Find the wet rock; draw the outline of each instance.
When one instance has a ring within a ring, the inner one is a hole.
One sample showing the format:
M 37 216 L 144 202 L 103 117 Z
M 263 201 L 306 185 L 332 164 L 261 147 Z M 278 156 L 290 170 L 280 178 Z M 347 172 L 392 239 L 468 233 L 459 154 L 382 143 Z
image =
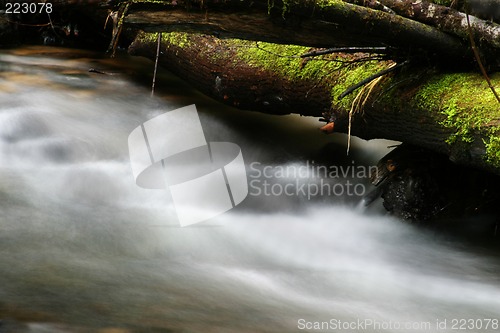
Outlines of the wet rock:
M 399 146 L 380 160 L 377 166 L 377 172 L 371 173 L 371 181 L 378 188 L 368 195 L 366 202 L 370 203 L 379 195 L 383 200 L 383 206 L 394 215 L 409 221 L 426 221 L 444 218 L 471 216 L 482 214 L 488 214 L 500 217 L 500 195 L 496 190 L 500 184 L 500 180 L 497 176 L 460 166 L 453 163 L 445 156 L 421 148 L 403 144 Z

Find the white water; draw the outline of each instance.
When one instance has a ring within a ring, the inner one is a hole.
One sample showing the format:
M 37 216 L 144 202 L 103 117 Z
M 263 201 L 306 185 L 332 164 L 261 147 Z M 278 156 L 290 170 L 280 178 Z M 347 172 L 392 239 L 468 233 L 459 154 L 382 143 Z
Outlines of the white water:
M 145 190 L 135 186 L 128 161 L 127 138 L 131 130 L 154 115 L 196 102 L 209 141 L 231 141 L 241 145 L 246 164 L 257 161 L 274 166 L 299 165 L 328 151 L 334 161 L 343 159 L 344 148 L 321 147 L 332 139 L 317 132 L 318 122 L 298 117 L 274 117 L 227 108 L 205 99 L 164 72 L 158 83 L 164 87 L 157 99 L 150 99 L 148 90 L 133 83 L 123 72 L 124 62 L 100 61 L 89 59 L 62 60 L 53 55 L 34 57 L 27 49 L 0 53 L 0 234 L 0 319 L 17 321 L 12 332 L 42 332 L 60 330 L 66 332 L 94 331 L 98 328 L 127 328 L 135 332 L 165 332 L 169 330 L 187 332 L 296 332 L 300 318 L 310 322 L 335 319 L 349 322 L 368 319 L 395 326 L 399 323 L 430 324 L 432 332 L 452 332 L 452 319 L 500 319 L 499 258 L 490 251 L 471 248 L 457 240 L 408 225 L 386 216 L 379 210 L 364 211 L 355 208 L 359 198 L 324 197 L 309 201 L 302 197 L 279 197 L 249 196 L 241 206 L 207 223 L 180 229 L 166 191 Z M 382 144 L 359 144 L 353 155 L 361 163 L 373 162 L 387 151 Z M 414 330 L 365 327 L 361 329 L 329 331 L 409 332 Z M 109 76 L 87 73 L 88 68 L 99 67 L 118 74 Z M 132 70 L 140 74 L 149 65 L 139 61 Z M 435 322 L 447 319 L 447 329 L 438 329 Z M 489 328 L 470 332 L 499 331 Z

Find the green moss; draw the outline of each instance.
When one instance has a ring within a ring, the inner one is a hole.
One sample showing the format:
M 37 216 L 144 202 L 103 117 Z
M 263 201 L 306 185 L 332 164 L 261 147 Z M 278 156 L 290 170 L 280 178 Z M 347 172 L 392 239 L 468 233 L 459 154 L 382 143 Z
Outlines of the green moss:
M 484 142 L 486 149 L 486 161 L 491 165 L 496 168 L 500 168 L 500 137 L 498 133 L 492 133 L 489 138 L 489 140 Z
M 189 33 L 173 32 L 168 33 L 164 32 L 162 34 L 162 43 L 166 43 L 175 45 L 182 48 L 186 47 L 190 45 L 189 40 Z M 144 43 L 156 43 L 158 39 L 158 33 L 141 33 L 138 37 L 139 40 Z
M 460 108 L 458 104 L 458 99 L 455 97 L 449 99 L 443 106 L 442 113 L 446 116 L 445 120 L 440 123 L 449 128 L 455 129 L 455 132 L 447 139 L 447 143 L 451 144 L 459 140 L 468 143 L 472 143 L 473 141 L 472 131 L 476 128 L 480 127 L 482 123 L 477 123 L 477 118 L 473 117 L 470 113 L 464 115 L 460 113 Z
M 334 6 L 341 6 L 342 8 L 346 8 L 346 3 L 341 0 L 277 0 L 268 0 L 267 4 L 268 10 L 269 15 L 273 10 L 280 11 L 283 19 L 293 8 L 295 12 L 300 12 L 302 7 L 311 7 L 311 3 L 315 7 L 321 9 Z
M 476 73 L 454 73 L 439 75 L 421 86 L 414 100 L 417 107 L 437 111 L 436 116 L 441 125 L 453 131 L 447 140 L 448 145 L 458 142 L 472 143 L 474 139 L 474 134 L 481 131 L 491 137 L 485 144 L 488 151 L 485 158 L 488 163 L 497 163 L 500 159 L 500 152 L 499 139 L 493 131 L 493 127 L 500 119 L 500 106 L 481 75 Z M 500 73 L 491 77 L 493 86 L 500 87 Z
M 283 45 L 260 42 L 259 43 L 244 41 L 231 41 L 239 46 L 237 49 L 238 58 L 252 66 L 276 72 L 281 76 L 286 77 L 292 80 L 300 80 L 304 79 L 325 82 L 329 83 L 331 89 L 332 103 L 336 109 L 341 108 L 345 110 L 349 110 L 356 93 L 351 94 L 339 101 L 338 96 L 350 86 L 359 82 L 380 70 L 385 65 L 377 61 L 370 61 L 353 65 L 346 65 L 345 62 L 349 59 L 331 55 L 327 58 L 312 59 L 306 62 L 298 56 L 307 52 L 310 48 L 301 46 L 291 45 Z
M 268 16 L 271 12 L 271 11 L 274 7 L 274 0 L 268 0 Z
M 445 7 L 450 7 L 453 2 L 453 0 L 431 0 L 428 2 L 434 3 L 438 5 L 447 6 Z
M 353 101 L 357 94 L 357 90 L 340 100 L 338 98 L 345 90 L 372 75 L 387 67 L 387 64 L 376 61 L 369 61 L 361 64 L 357 64 L 350 66 L 346 66 L 339 74 L 335 85 L 333 85 L 331 92 L 333 101 L 336 105 L 344 108 L 345 109 L 350 109 Z
M 341 0 L 305 0 L 307 1 L 299 0 L 282 0 L 282 17 L 285 18 L 285 15 L 294 7 L 307 6 L 309 1 L 314 3 L 315 7 L 323 9 L 329 7 L 341 5 L 341 6 L 345 7 L 345 3 Z M 268 0 L 268 12 L 270 13 L 271 9 L 275 7 L 275 0 Z
M 117 26 L 118 28 L 122 26 L 124 21 L 125 16 L 127 15 L 128 9 L 130 7 L 130 3 L 126 3 L 120 5 L 119 13 L 121 13 L 118 21 Z
M 189 38 L 189 34 L 181 32 L 172 32 L 168 33 L 162 33 L 162 42 L 164 42 L 172 44 L 177 46 L 181 48 L 184 48 L 190 45 Z
M 308 48 L 303 46 L 285 45 L 276 44 L 261 42 L 256 43 L 256 42 L 240 40 L 230 40 L 229 43 L 235 47 L 239 59 L 244 61 L 252 66 L 259 67 L 270 70 L 277 70 L 280 74 L 285 75 L 289 74 L 295 76 L 299 68 L 301 59 L 299 58 L 300 54 L 307 52 Z

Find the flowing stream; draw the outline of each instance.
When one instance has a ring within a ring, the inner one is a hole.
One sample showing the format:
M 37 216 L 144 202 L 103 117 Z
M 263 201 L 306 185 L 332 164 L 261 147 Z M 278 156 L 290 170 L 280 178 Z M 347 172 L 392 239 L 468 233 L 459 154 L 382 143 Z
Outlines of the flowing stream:
M 153 66 L 149 61 L 124 56 L 111 60 L 89 52 L 54 48 L 34 47 L 0 51 L 0 332 L 307 332 L 455 332 L 467 321 L 468 332 L 498 332 L 500 316 L 500 257 L 494 248 L 472 244 L 458 238 L 404 223 L 385 214 L 379 202 L 367 210 L 360 208 L 360 192 L 373 189 L 362 171 L 389 151 L 389 142 L 355 140 L 350 156 L 345 155 L 345 136 L 326 136 L 317 130 L 321 122 L 297 116 L 273 116 L 233 109 L 206 98 L 165 71 L 158 76 L 156 97 L 150 98 L 149 84 Z M 245 201 L 234 209 L 207 222 L 180 228 L 167 190 L 146 190 L 135 185 L 129 162 L 127 137 L 136 126 L 157 115 L 192 103 L 197 106 L 208 141 L 230 141 L 241 146 L 250 179 L 255 180 Z M 290 170 L 310 170 L 314 165 L 335 165 L 347 175 L 323 175 L 319 178 L 346 191 L 312 196 L 299 190 L 291 195 L 279 193 L 280 185 L 312 184 L 319 180 L 305 173 L 290 174 Z M 358 193 L 347 194 L 347 180 L 358 185 Z M 275 185 L 266 195 L 265 180 Z M 92 67 L 107 74 L 89 72 Z

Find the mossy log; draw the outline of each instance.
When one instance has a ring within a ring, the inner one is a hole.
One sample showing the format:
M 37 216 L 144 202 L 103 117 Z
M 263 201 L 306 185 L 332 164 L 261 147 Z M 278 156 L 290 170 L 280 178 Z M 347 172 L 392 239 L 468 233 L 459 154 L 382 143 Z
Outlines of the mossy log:
M 124 23 L 149 32 L 189 32 L 211 34 L 220 38 L 233 38 L 318 47 L 359 46 L 391 46 L 391 58 L 418 54 L 425 57 L 427 61 L 447 66 L 451 65 L 471 68 L 475 63 L 470 54 L 470 45 L 465 14 L 450 8 L 420 1 L 410 6 L 407 1 L 381 1 L 394 7 L 395 11 L 386 6 L 389 12 L 376 9 L 380 5 L 380 1 L 350 0 L 230 0 L 222 2 L 215 0 L 174 0 L 170 1 L 148 0 L 135 0 L 128 8 Z M 500 25 L 470 15 L 471 29 L 491 70 L 500 68 L 500 46 L 498 39 L 500 32 Z
M 383 138 L 403 141 L 446 154 L 455 162 L 480 168 L 500 174 L 500 107 L 481 75 L 473 72 L 444 73 L 421 66 L 405 67 L 384 77 L 340 100 L 338 96 L 349 87 L 367 77 L 391 65 L 392 61 L 361 61 L 367 54 L 333 54 L 311 59 L 303 59 L 299 56 L 311 50 L 307 47 L 283 45 L 237 40 L 221 40 L 211 36 L 180 33 L 164 33 L 162 41 L 160 63 L 205 93 L 227 104 L 242 108 L 280 114 L 295 113 L 311 116 L 320 116 L 325 112 L 331 114 L 335 121 L 335 131 L 347 132 L 349 115 L 352 111 L 352 134 L 366 139 Z M 152 58 L 156 55 L 157 34 L 139 34 L 129 50 L 133 54 Z M 490 76 L 494 85 L 500 86 L 500 73 Z
M 385 0 L 372 1 L 360 0 L 344 0 L 348 2 L 376 9 L 383 5 L 395 14 L 417 21 L 436 28 L 443 32 L 460 37 L 463 41 L 468 40 L 470 33 L 476 40 L 476 42 L 486 58 L 486 62 L 492 67 L 497 68 L 500 64 L 500 59 L 498 51 L 500 48 L 500 25 L 491 20 L 484 20 L 477 17 L 470 13 L 471 7 L 475 14 L 484 14 L 477 12 L 477 8 L 469 4 L 464 4 L 463 11 L 426 1 Z M 480 5 L 480 1 L 476 1 L 476 6 Z
M 427 56 L 436 59 L 451 58 L 462 59 L 456 63 L 463 63 L 467 53 L 460 40 L 429 26 L 403 17 L 382 12 L 336 0 L 332 1 L 292 1 L 288 2 L 260 0 L 232 0 L 221 2 L 208 0 L 200 2 L 179 0 L 165 10 L 141 10 L 140 6 L 131 9 L 124 22 L 149 32 L 171 32 L 175 31 L 190 32 L 200 32 L 214 35 L 220 38 L 233 38 L 317 47 L 350 46 L 392 46 L 405 56 L 411 49 L 425 50 Z M 439 53 L 438 57 L 432 56 Z M 189 5 L 189 11 L 185 10 Z M 450 63 L 448 59 L 445 63 Z

